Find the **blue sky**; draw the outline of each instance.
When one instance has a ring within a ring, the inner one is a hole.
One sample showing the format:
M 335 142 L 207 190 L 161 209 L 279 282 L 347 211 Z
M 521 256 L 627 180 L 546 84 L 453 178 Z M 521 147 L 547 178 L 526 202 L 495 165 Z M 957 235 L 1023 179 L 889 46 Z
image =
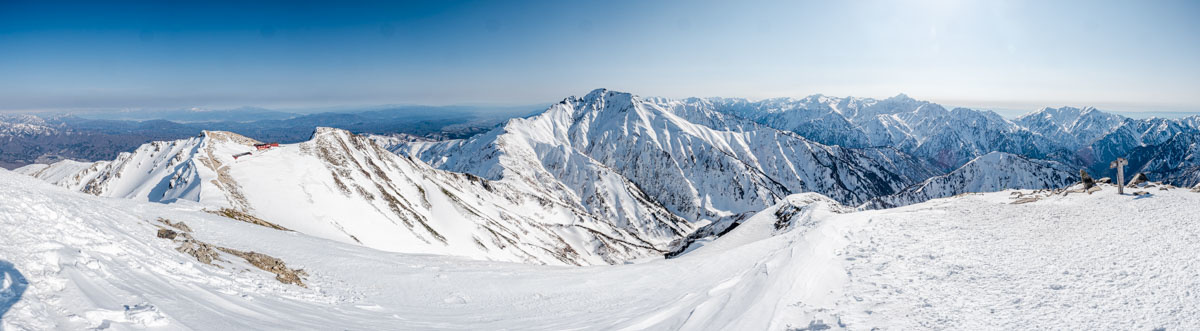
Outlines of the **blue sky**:
M 224 2 L 185 3 L 172 1 L 109 3 L 18 2 L 0 1 L 0 111 L 29 110 L 230 108 L 242 106 L 293 108 L 389 104 L 539 104 L 605 87 L 648 96 L 713 96 L 759 98 L 816 94 L 886 97 L 898 94 L 959 106 L 1029 109 L 1045 106 L 1090 105 L 1117 111 L 1200 111 L 1200 1 L 970 1 L 924 0 L 920 1 L 717 1 L 512 1 L 360 2 L 351 4 L 295 1 L 242 3 Z

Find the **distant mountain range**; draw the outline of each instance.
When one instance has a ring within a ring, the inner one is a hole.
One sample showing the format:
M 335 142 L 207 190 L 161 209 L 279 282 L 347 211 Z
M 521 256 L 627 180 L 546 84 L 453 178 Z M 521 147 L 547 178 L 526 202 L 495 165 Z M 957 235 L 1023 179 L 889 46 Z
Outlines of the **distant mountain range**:
M 816 192 L 841 204 L 863 208 L 888 208 L 972 192 L 1062 187 L 1078 181 L 1078 169 L 1089 169 L 1096 178 L 1109 176 L 1108 163 L 1117 156 L 1129 158 L 1128 176 L 1144 171 L 1152 180 L 1190 186 L 1199 181 L 1200 117 L 1132 119 L 1087 108 L 1047 108 L 1010 120 L 990 112 L 959 108 L 950 110 L 902 95 L 882 100 L 818 96 L 762 100 L 644 98 L 628 93 L 599 89 L 580 97 L 569 97 L 535 115 L 497 122 L 453 114 L 423 117 L 384 113 L 326 114 L 244 123 L 226 122 L 200 123 L 101 121 L 66 118 L 8 117 L 0 129 L 6 143 L 36 141 L 36 136 L 74 142 L 82 151 L 103 140 L 79 141 L 81 137 L 146 137 L 150 135 L 186 134 L 184 139 L 163 139 L 98 162 L 67 161 L 21 167 L 21 172 L 69 189 L 98 195 L 169 203 L 189 201 L 329 239 L 393 251 L 453 255 L 483 259 L 567 265 L 610 264 L 678 252 L 699 240 L 726 232 L 754 214 L 799 193 Z M 264 138 L 221 131 L 189 132 L 200 126 L 242 128 Z M 284 145 L 259 151 L 252 145 L 270 139 Z M 317 127 L 302 135 L 294 130 L 333 123 L 350 129 Z
M 331 126 L 363 133 L 389 134 L 398 132 L 440 139 L 467 137 L 488 130 L 508 118 L 532 114 L 536 109 L 506 108 L 491 110 L 479 107 L 445 107 L 405 106 L 354 112 L 331 112 L 303 115 L 254 109 L 244 109 L 221 111 L 174 111 L 152 114 L 141 112 L 113 113 L 133 118 L 154 117 L 147 120 L 98 119 L 69 115 L 61 115 L 42 117 L 31 115 L 0 115 L 0 167 L 13 168 L 32 163 L 46 163 L 63 159 L 89 161 L 113 159 L 118 153 L 132 151 L 140 145 L 152 141 L 181 139 L 195 136 L 206 130 L 222 130 L 238 132 L 259 140 L 289 143 L 307 140 L 316 127 Z

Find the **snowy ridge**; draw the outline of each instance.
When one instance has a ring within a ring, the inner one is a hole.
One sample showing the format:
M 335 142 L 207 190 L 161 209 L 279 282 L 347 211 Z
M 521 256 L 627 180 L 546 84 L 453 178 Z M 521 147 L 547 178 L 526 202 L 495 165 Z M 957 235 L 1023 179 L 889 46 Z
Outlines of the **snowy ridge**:
M 1017 122 L 1044 136 L 1052 137 L 1074 152 L 1079 161 L 1077 165 L 1087 169 L 1093 174 L 1100 176 L 1115 176 L 1115 172 L 1108 168 L 1108 163 L 1118 157 L 1133 159 L 1146 157 L 1144 150 L 1157 150 L 1156 154 L 1167 159 L 1185 159 L 1196 154 L 1192 151 L 1166 143 L 1178 135 L 1200 134 L 1200 117 L 1196 116 L 1179 119 L 1168 119 L 1158 118 L 1136 119 L 1105 113 L 1090 107 L 1082 108 L 1063 107 L 1059 108 L 1045 108 L 1018 118 Z M 1159 167 L 1148 171 L 1153 174 L 1152 179 L 1173 181 L 1177 178 L 1186 178 L 1189 174 L 1185 168 L 1166 169 Z M 1136 169 L 1149 160 L 1134 164 Z
M 33 177 L 54 184 L 58 184 L 68 180 L 72 176 L 83 171 L 95 163 L 72 161 L 74 160 L 65 160 L 51 164 L 32 164 L 14 169 L 12 171 Z
M 817 95 L 799 99 L 781 98 L 752 102 L 739 99 L 713 99 L 718 111 L 737 115 L 780 130 L 790 131 L 824 144 L 863 148 L 893 146 L 907 154 L 929 160 L 941 171 L 949 171 L 976 157 L 995 151 L 1009 152 L 1039 158 L 1065 158 L 1070 156 L 1050 139 L 1036 134 L 992 112 L 957 108 L 949 111 L 937 104 L 913 99 L 904 94 L 882 100 L 850 97 L 840 98 Z
M 1193 191 L 1155 188 L 1143 196 L 1117 195 L 1112 185 L 1102 185 L 1099 192 L 1049 195 L 1031 203 L 1014 204 L 1010 192 L 968 195 L 891 209 L 851 212 L 816 194 L 794 195 L 753 216 L 724 237 L 679 258 L 624 265 L 569 268 L 467 260 L 453 257 L 391 253 L 248 224 L 201 212 L 196 204 L 169 205 L 96 197 L 61 189 L 0 169 L 0 227 L 12 230 L 0 239 L 0 293 L 16 293 L 18 298 L 3 316 L 0 326 L 6 329 L 266 329 L 284 326 L 303 329 L 648 329 L 706 330 L 927 328 L 1008 329 L 1037 325 L 1074 329 L 1184 329 L 1200 323 L 1200 298 L 1184 295 L 1198 286 L 1200 221 Z M 165 227 L 157 218 L 187 224 L 196 238 L 215 245 L 268 254 L 306 272 L 305 287 L 280 283 L 271 274 L 244 264 L 222 262 L 223 267 L 206 265 L 176 250 L 177 243 L 154 234 Z
M 1073 167 L 1087 169 L 1096 176 L 1116 176 L 1107 164 L 1118 157 L 1132 157 L 1134 149 L 1161 145 L 1178 134 L 1200 133 L 1200 115 L 1179 119 L 1133 119 L 1103 112 L 1091 107 L 1043 108 L 1009 121 L 992 112 L 959 108 L 948 110 L 931 102 L 915 100 L 902 94 L 895 97 L 881 100 L 869 98 L 842 98 L 817 95 L 798 99 L 778 98 L 752 102 L 742 99 L 727 99 L 715 98 L 702 100 L 717 111 L 738 116 L 781 130 L 790 131 L 823 144 L 853 147 L 892 146 L 904 153 L 930 162 L 938 172 L 949 172 L 978 157 L 993 152 L 1002 152 L 1058 162 Z M 1185 168 L 1176 168 L 1169 173 L 1154 172 L 1152 179 L 1175 180 L 1192 176 Z M 1186 158 L 1191 154 L 1179 149 L 1173 151 L 1163 148 L 1164 153 L 1180 153 L 1169 158 Z
M 386 151 L 368 138 L 337 129 L 318 128 L 310 141 L 258 151 L 252 145 L 258 142 L 229 132 L 206 131 L 202 136 L 184 140 L 149 143 L 110 162 L 98 162 L 55 183 L 63 187 L 96 195 L 162 202 L 195 201 L 213 210 L 228 209 L 253 216 L 282 227 L 325 238 L 391 251 L 466 256 L 471 258 L 550 264 L 606 264 L 660 254 L 670 249 L 673 241 L 688 231 L 687 224 L 667 215 L 658 223 L 615 224 L 554 197 L 512 188 L 504 183 L 495 183 L 473 176 L 436 170 L 421 162 Z M 253 154 L 233 158 L 248 151 Z
M 1131 177 L 1136 172 L 1144 173 L 1152 180 L 1158 180 L 1185 187 L 1190 187 L 1200 184 L 1200 132 L 1195 133 L 1178 133 L 1161 144 L 1134 148 L 1129 154 L 1130 170 L 1127 170 L 1127 175 Z
M 1077 148 L 1094 141 L 1111 132 L 1121 125 L 1124 119 L 1123 117 L 1102 112 L 1090 107 L 1079 108 L 1069 107 L 1054 108 L 1046 107 L 1034 112 L 1016 118 L 1015 122 L 1033 131 L 1073 148 Z
M 59 132 L 58 128 L 51 125 L 41 118 L 33 115 L 12 115 L 0 114 L 0 138 L 15 136 L 23 136 L 46 135 L 54 134 Z
M 1069 168 L 1056 162 L 1050 161 L 1029 159 L 1022 156 L 1000 152 L 993 152 L 974 159 L 963 166 L 947 174 L 930 178 L 918 184 L 909 187 L 895 194 L 875 199 L 864 205 L 869 208 L 889 208 L 917 203 L 933 199 L 949 197 L 965 193 L 984 192 L 993 192 L 1012 189 L 1049 189 L 1062 188 L 1078 181 L 1078 175 Z
M 581 98 L 574 96 L 550 107 L 545 113 L 526 119 L 514 119 L 498 129 L 465 141 L 414 145 L 400 153 L 414 155 L 442 169 L 475 174 L 484 178 L 536 186 L 536 190 L 558 194 L 568 200 L 581 201 L 584 207 L 620 220 L 633 220 L 660 213 L 661 208 L 690 221 L 703 223 L 727 220 L 760 210 L 790 194 L 800 192 L 818 192 L 844 203 L 861 203 L 873 197 L 889 194 L 934 174 L 921 161 L 887 149 L 860 150 L 819 144 L 792 134 L 714 111 L 705 99 L 672 100 L 655 98 L 645 99 L 627 93 L 598 89 Z

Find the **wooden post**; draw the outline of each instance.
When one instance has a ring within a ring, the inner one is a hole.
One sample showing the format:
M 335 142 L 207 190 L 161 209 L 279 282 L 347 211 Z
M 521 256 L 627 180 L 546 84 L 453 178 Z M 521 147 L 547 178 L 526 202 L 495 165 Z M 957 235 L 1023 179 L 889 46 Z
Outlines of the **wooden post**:
M 1123 158 L 1118 158 L 1110 164 L 1110 169 L 1113 168 L 1117 169 L 1117 178 L 1118 194 L 1123 194 L 1124 181 L 1123 178 L 1123 167 L 1127 164 L 1127 160 Z

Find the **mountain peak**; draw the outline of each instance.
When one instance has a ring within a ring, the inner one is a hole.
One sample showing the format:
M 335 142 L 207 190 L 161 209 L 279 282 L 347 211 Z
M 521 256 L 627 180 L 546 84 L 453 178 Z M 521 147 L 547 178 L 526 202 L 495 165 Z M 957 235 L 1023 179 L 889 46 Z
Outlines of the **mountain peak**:
M 1016 155 L 1010 153 L 998 151 L 992 151 L 984 155 L 979 156 L 967 163 L 974 163 L 982 161 L 987 162 L 991 162 L 998 161 L 1007 157 L 1016 156 Z
M 342 129 L 330 127 L 316 127 L 313 134 L 314 136 L 318 135 L 333 134 L 340 134 L 349 133 L 349 131 Z
M 591 91 L 587 94 L 585 95 L 583 99 L 596 99 L 604 97 L 604 95 L 608 93 L 610 91 L 606 88 L 598 88 Z
M 236 133 L 225 131 L 203 130 L 201 136 L 209 140 L 217 142 L 230 142 L 245 145 L 251 145 L 261 143 L 254 139 L 246 137 Z

